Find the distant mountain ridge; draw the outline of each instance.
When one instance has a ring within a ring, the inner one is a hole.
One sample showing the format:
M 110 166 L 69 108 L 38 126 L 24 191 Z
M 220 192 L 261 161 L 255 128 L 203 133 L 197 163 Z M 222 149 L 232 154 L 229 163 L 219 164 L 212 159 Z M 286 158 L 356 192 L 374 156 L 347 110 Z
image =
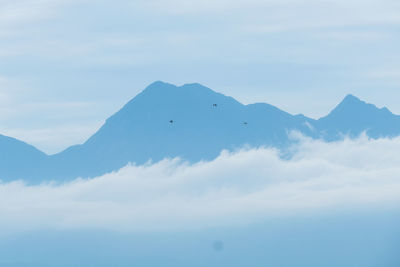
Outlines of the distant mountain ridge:
M 117 170 L 129 163 L 142 164 L 150 160 L 156 162 L 165 158 L 180 157 L 191 162 L 215 159 L 223 149 L 234 150 L 246 145 L 251 147 L 268 146 L 281 148 L 291 144 L 288 132 L 295 130 L 313 138 L 321 138 L 328 141 L 337 140 L 346 135 L 354 138 L 364 132 L 372 138 L 400 136 L 400 116 L 395 115 L 385 108 L 380 109 L 371 104 L 366 103 L 349 94 L 329 115 L 317 120 L 300 115 L 292 115 L 268 104 L 260 103 L 244 105 L 232 98 L 216 92 L 199 84 L 187 84 L 179 87 L 168 83 L 154 82 L 130 101 L 120 110 L 108 119 L 102 127 L 83 144 L 70 147 L 60 153 L 50 156 L 21 141 L 0 135 L 0 179 L 6 181 L 21 179 L 34 183 L 49 180 L 65 181 L 79 177 L 92 177 Z
M 23 173 L 23 170 L 30 170 L 34 169 L 38 165 L 43 165 L 46 160 L 48 156 L 34 147 L 28 144 L 11 137 L 0 135 L 0 180 L 9 180 L 15 177 L 21 177 L 21 173 Z

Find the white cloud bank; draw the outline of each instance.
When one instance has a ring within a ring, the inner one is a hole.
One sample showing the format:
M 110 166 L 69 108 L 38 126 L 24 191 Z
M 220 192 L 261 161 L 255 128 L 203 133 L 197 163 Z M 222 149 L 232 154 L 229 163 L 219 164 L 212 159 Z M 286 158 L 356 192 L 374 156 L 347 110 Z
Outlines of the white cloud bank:
M 203 228 L 217 226 L 230 226 L 249 223 L 276 217 L 313 212 L 335 212 L 339 210 L 394 208 L 400 203 L 400 138 L 394 139 L 369 140 L 363 137 L 357 140 L 347 140 L 335 143 L 326 143 L 318 141 L 304 140 L 294 148 L 297 152 L 291 160 L 282 160 L 277 151 L 269 149 L 246 150 L 233 154 L 224 152 L 214 161 L 189 165 L 177 160 L 165 160 L 157 164 L 145 166 L 128 166 L 117 172 L 89 180 L 76 180 L 68 184 L 54 185 L 27 186 L 20 182 L 0 184 L 0 229 L 8 232 L 47 229 L 99 229 L 123 231 L 149 231 Z

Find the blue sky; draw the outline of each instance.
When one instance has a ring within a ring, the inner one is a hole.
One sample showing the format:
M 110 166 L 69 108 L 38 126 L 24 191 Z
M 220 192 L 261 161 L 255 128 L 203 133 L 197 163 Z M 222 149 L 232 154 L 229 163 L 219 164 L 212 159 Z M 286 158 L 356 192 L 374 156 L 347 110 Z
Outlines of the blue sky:
M 60 151 L 70 145 L 84 141 L 112 114 L 150 83 L 157 80 L 180 84 L 198 82 L 246 103 L 257 102 L 268 102 L 292 113 L 302 113 L 315 118 L 325 115 L 349 92 L 380 106 L 386 106 L 394 112 L 400 114 L 400 95 L 398 91 L 400 84 L 400 2 L 393 0 L 304 1 L 300 0 L 207 0 L 199 1 L 185 0 L 107 1 L 69 0 L 1 0 L 0 5 L 0 132 L 22 139 L 49 153 Z

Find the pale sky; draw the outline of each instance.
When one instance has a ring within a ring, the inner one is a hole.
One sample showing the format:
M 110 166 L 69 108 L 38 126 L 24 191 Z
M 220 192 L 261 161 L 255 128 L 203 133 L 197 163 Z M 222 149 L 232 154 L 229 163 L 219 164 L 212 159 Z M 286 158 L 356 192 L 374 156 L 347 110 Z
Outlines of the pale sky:
M 326 114 L 347 94 L 351 93 L 380 107 L 385 106 L 400 115 L 400 2 L 396 0 L 338 0 L 334 1 L 312 0 L 145 0 L 95 0 L 0 0 L 0 133 L 13 136 L 32 144 L 47 153 L 55 153 L 71 145 L 84 142 L 113 113 L 153 81 L 160 80 L 180 85 L 187 83 L 198 82 L 224 94 L 232 96 L 243 103 L 267 102 L 293 114 L 302 113 L 315 119 Z

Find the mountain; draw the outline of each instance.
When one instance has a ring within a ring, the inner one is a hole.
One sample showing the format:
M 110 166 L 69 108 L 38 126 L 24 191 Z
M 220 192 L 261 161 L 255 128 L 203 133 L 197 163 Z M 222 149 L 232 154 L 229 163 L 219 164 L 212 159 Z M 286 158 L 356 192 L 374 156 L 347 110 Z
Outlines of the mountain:
M 374 138 L 400 135 L 400 117 L 393 114 L 385 108 L 381 109 L 366 103 L 351 95 L 347 96 L 330 114 L 318 120 L 311 119 L 301 115 L 291 115 L 271 105 L 263 103 L 244 105 L 232 98 L 216 92 L 199 84 L 187 84 L 180 87 L 162 82 L 155 82 L 126 104 L 122 109 L 106 120 L 105 124 L 83 144 L 73 146 L 58 154 L 49 156 L 26 144 L 12 138 L 9 143 L 0 141 L 0 159 L 8 159 L 0 167 L 0 178 L 6 181 L 18 178 L 23 178 L 32 183 L 53 179 L 63 181 L 79 177 L 92 177 L 117 170 L 129 163 L 142 164 L 149 161 L 156 162 L 165 158 L 180 157 L 191 162 L 215 159 L 223 149 L 234 150 L 247 146 L 251 147 L 268 146 L 283 148 L 291 143 L 287 133 L 295 130 L 313 138 L 322 138 L 328 141 L 337 140 L 346 135 L 354 137 L 365 131 L 370 136 Z M 10 145 L 14 141 L 15 146 Z
M 0 135 L 0 180 L 8 180 L 23 179 L 35 175 L 36 166 L 43 165 L 48 157 L 46 154 L 40 151 L 34 147 L 16 139 L 2 135 Z
M 379 109 L 375 105 L 369 104 L 352 95 L 348 95 L 331 113 L 315 122 L 315 128 L 319 131 L 321 136 L 328 141 L 340 139 L 344 135 L 351 137 L 356 137 L 365 132 L 370 138 L 391 137 L 400 135 L 400 116 L 395 115 L 386 108 Z
M 164 158 L 181 157 L 192 162 L 203 160 L 210 160 L 218 156 L 223 149 L 235 150 L 247 145 L 255 147 L 264 145 L 271 146 L 282 146 L 289 141 L 287 131 L 294 129 L 298 129 L 304 132 L 309 132 L 305 118 L 293 116 L 267 104 L 261 104 L 243 105 L 234 99 L 215 92 L 210 89 L 199 84 L 188 84 L 180 87 L 160 82 L 155 82 L 129 102 L 119 111 L 107 120 L 101 129 L 82 145 L 72 147 L 61 153 L 52 157 L 52 165 L 58 168 L 51 175 L 62 179 L 67 172 L 67 177 L 99 175 L 122 167 L 131 162 L 142 164 L 150 160 L 156 162 Z M 58 172 L 61 168 L 62 174 Z

